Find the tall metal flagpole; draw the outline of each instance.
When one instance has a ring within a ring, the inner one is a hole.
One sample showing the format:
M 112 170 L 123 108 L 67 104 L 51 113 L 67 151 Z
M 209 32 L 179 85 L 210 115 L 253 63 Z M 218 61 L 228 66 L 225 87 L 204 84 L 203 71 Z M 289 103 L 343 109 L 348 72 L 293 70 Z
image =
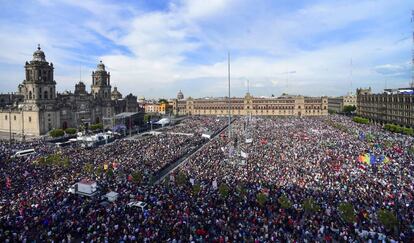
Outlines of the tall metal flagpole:
M 229 142 L 231 142 L 232 131 L 231 130 L 231 101 L 230 84 L 230 52 L 228 52 L 228 117 L 229 115 L 228 122 L 228 132 Z

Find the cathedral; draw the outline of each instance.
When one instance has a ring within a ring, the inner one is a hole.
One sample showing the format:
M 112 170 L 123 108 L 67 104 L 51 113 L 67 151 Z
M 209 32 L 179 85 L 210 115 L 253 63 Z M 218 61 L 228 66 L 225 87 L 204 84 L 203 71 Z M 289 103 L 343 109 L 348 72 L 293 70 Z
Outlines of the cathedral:
M 56 93 L 56 82 L 54 79 L 54 67 L 52 62 L 47 62 L 44 54 L 39 45 L 37 49 L 33 54 L 33 59 L 29 62 L 25 62 L 25 79 L 18 87 L 18 92 L 11 94 L 0 94 L 0 132 L 12 133 L 22 137 L 29 136 L 37 136 L 45 134 L 52 129 L 59 128 L 65 129 L 71 127 L 87 126 L 91 124 L 102 123 L 107 128 L 111 127 L 116 114 L 124 112 L 138 112 L 138 106 L 137 97 L 131 94 L 123 98 L 121 93 L 115 88 L 112 92 L 110 72 L 106 71 L 105 66 L 102 62 L 98 63 L 96 70 L 92 72 L 92 79 L 91 92 L 87 92 L 85 84 L 81 81 L 75 85 L 75 90 L 73 93 L 68 91 L 61 93 Z

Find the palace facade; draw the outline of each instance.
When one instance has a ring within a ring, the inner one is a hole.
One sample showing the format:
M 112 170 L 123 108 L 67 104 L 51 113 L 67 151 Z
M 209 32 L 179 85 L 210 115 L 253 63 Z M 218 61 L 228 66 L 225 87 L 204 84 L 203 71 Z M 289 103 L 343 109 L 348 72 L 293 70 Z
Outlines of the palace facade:
M 265 98 L 259 97 L 255 97 L 248 93 L 242 98 L 231 98 L 231 114 L 235 116 L 242 116 L 246 115 L 261 116 L 321 116 L 328 115 L 328 101 L 327 97 L 313 97 L 299 96 L 285 95 L 278 97 L 269 97 Z M 174 115 L 207 115 L 224 116 L 229 113 L 229 105 L 228 98 L 202 98 L 194 99 L 190 97 L 184 100 L 182 93 L 180 91 L 176 100 L 175 98 L 172 103 Z
M 9 132 L 21 136 L 37 136 L 42 135 L 55 128 L 60 128 L 65 129 L 69 127 L 77 127 L 97 123 L 103 123 L 106 128 L 110 126 L 115 114 L 123 112 L 137 112 L 138 108 L 137 98 L 131 94 L 122 100 L 122 94 L 119 93 L 116 88 L 112 92 L 111 85 L 110 73 L 106 71 L 105 66 L 101 61 L 97 66 L 96 70 L 92 72 L 92 79 L 91 92 L 88 92 L 84 83 L 80 82 L 76 84 L 74 93 L 67 91 L 60 93 L 56 93 L 56 82 L 54 79 L 54 68 L 53 63 L 47 62 L 44 53 L 39 46 L 33 55 L 33 59 L 29 62 L 25 62 L 25 78 L 22 83 L 18 86 L 18 92 L 14 94 L 0 95 L 0 132 Z
M 383 93 L 377 94 L 372 94 L 371 88 L 365 89 L 357 89 L 357 115 L 370 119 L 371 121 L 383 124 L 390 123 L 410 127 L 414 127 L 414 88 L 389 89 L 385 89 Z

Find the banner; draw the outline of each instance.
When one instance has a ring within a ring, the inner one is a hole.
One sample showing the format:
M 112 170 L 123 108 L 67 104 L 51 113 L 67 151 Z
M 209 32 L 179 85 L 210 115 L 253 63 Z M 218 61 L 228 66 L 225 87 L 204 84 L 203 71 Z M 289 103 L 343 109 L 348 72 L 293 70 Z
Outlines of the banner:
M 241 152 L 241 157 L 246 158 L 248 158 L 248 154 L 242 151 Z
M 246 138 L 245 143 L 252 143 L 253 139 L 251 138 L 247 139 Z

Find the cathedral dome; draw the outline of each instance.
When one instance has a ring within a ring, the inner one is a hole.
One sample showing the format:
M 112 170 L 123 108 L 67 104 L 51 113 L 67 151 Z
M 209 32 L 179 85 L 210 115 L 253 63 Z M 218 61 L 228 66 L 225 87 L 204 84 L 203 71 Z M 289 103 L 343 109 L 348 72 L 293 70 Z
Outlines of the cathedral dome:
M 46 62 L 45 55 L 43 51 L 41 50 L 40 45 L 39 43 L 37 50 L 33 53 L 33 59 L 32 61 Z
M 105 71 L 105 66 L 102 61 L 102 59 L 99 64 L 97 66 L 97 71 Z
M 177 95 L 177 99 L 181 100 L 184 99 L 184 96 L 182 92 L 180 91 L 182 90 L 180 90 Z

